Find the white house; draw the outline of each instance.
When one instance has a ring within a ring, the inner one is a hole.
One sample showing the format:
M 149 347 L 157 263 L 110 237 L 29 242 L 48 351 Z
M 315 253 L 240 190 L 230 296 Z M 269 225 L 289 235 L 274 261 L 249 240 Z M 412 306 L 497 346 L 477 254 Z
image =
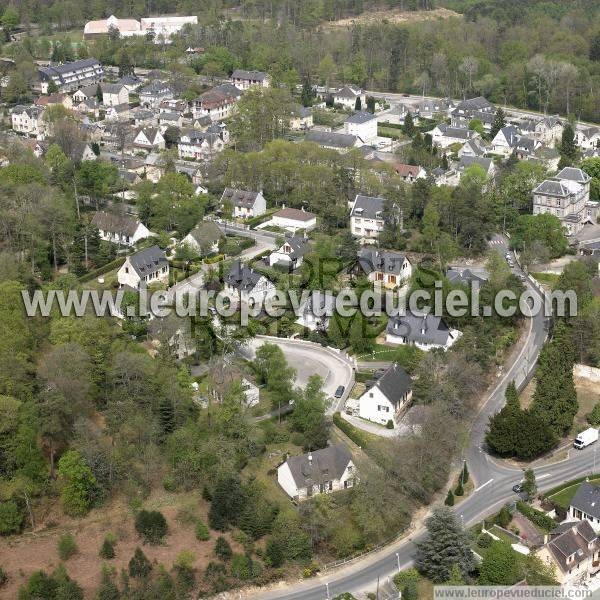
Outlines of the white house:
M 336 299 L 334 295 L 320 291 L 312 291 L 306 302 L 299 307 L 296 322 L 312 331 L 322 330 L 323 331 L 327 330 L 330 319 L 334 314 L 335 310 L 335 303 Z
M 486 154 L 487 150 L 485 146 L 481 140 L 474 139 L 466 142 L 462 146 L 457 153 L 459 158 L 462 158 L 463 156 L 472 157 L 482 157 Z
M 157 282 L 167 282 L 169 277 L 169 264 L 165 252 L 155 245 L 139 251 L 127 257 L 124 263 L 117 272 L 117 279 L 120 286 L 128 286 L 135 289 L 139 289 L 142 284 L 148 285 Z
M 537 120 L 529 119 L 520 123 L 519 128 L 523 134 L 545 144 L 551 144 L 561 139 L 564 125 L 558 115 L 553 115 Z
M 495 174 L 496 170 L 493 160 L 490 158 L 481 157 L 461 156 L 457 168 L 457 169 L 461 177 L 466 169 L 473 165 L 478 165 L 484 170 L 488 178 L 492 178 Z
M 233 300 L 237 300 L 250 304 L 263 301 L 275 290 L 275 285 L 263 275 L 257 271 L 243 264 L 238 260 L 233 263 L 229 272 L 224 280 L 224 293 Z
M 570 521 L 580 521 L 587 520 L 597 534 L 600 530 L 600 487 L 592 484 L 587 481 L 585 481 L 580 484 L 571 501 L 567 513 L 567 519 Z
M 257 87 L 268 88 L 270 84 L 270 78 L 267 73 L 259 71 L 249 71 L 238 69 L 233 71 L 230 82 L 241 90 L 246 90 L 252 87 Z
M 84 25 L 84 38 L 88 39 L 100 36 L 106 35 L 112 30 L 116 31 L 121 38 L 130 37 L 151 36 L 155 43 L 171 43 L 171 37 L 179 32 L 187 25 L 195 25 L 199 22 L 197 15 L 187 16 L 160 16 L 143 18 L 139 21 L 135 19 L 120 19 L 112 15 L 106 19 L 90 21 Z
M 590 149 L 600 147 L 600 127 L 596 126 L 587 126 L 583 127 L 578 127 L 576 130 L 575 135 L 577 143 L 582 149 Z
M 312 128 L 314 123 L 313 115 L 310 107 L 296 106 L 291 109 L 292 110 L 289 127 L 294 131 L 306 131 Z
M 476 132 L 464 127 L 452 127 L 442 123 L 433 128 L 429 133 L 432 137 L 433 144 L 441 148 L 445 148 L 454 144 L 463 144 L 468 141 L 479 138 L 481 136 Z
M 190 247 L 200 255 L 205 255 L 218 252 L 219 248 L 219 243 L 225 236 L 217 224 L 211 221 L 206 221 L 199 224 L 196 228 L 191 231 L 183 238 L 181 243 Z
M 349 117 L 344 123 L 344 133 L 359 137 L 364 143 L 369 145 L 375 142 L 377 137 L 377 117 L 372 113 L 365 111 L 359 111 Z
M 355 110 L 357 104 L 357 100 L 360 100 L 360 107 L 363 108 L 366 106 L 366 95 L 362 90 L 362 89 L 354 85 L 346 85 L 333 92 L 332 97 L 334 105 L 340 105 L 343 107 Z
M 165 149 L 165 139 L 158 128 L 147 127 L 139 130 L 136 134 L 133 143 L 135 147 L 147 150 L 160 150 Z
M 409 280 L 412 275 L 412 266 L 408 258 L 402 253 L 390 251 L 384 251 L 377 249 L 364 248 L 358 252 L 357 260 L 357 264 L 361 272 L 367 275 L 368 279 L 376 285 L 384 286 L 385 288 L 396 289 L 400 287 Z
M 137 219 L 129 215 L 100 211 L 95 213 L 92 219 L 91 224 L 96 227 L 99 231 L 100 238 L 106 241 L 127 246 L 132 246 L 139 241 L 150 236 L 150 231 Z
M 106 106 L 115 106 L 129 103 L 129 91 L 124 85 L 118 84 L 105 83 L 101 85 L 102 95 L 102 103 Z
M 394 362 L 379 379 L 358 398 L 359 416 L 364 419 L 384 425 L 391 420 L 396 428 L 402 415 L 408 407 L 412 399 L 412 381 L 407 372 Z
M 154 80 L 148 85 L 139 90 L 139 96 L 140 106 L 144 108 L 157 108 L 163 100 L 175 98 L 173 92 L 167 84 L 158 80 Z
M 444 319 L 431 314 L 418 314 L 407 311 L 405 315 L 394 316 L 389 319 L 386 331 L 386 342 L 390 344 L 413 345 L 425 351 L 429 351 L 435 348 L 447 350 L 463 335 L 460 331 L 449 328 Z
M 221 207 L 225 204 L 230 204 L 232 208 L 234 218 L 242 218 L 242 219 L 254 217 L 264 214 L 266 211 L 266 200 L 260 191 L 256 192 L 231 188 L 227 187 L 223 192 L 221 199 Z
M 278 483 L 292 500 L 301 501 L 323 493 L 329 493 L 353 487 L 357 480 L 356 468 L 349 451 L 344 445 L 338 444 L 298 456 L 288 457 L 284 463 L 278 467 Z
M 372 242 L 378 238 L 379 234 L 384 229 L 384 218 L 383 214 L 386 200 L 378 197 L 370 197 L 358 194 L 355 199 L 352 205 L 350 215 L 350 227 L 352 235 L 359 237 L 366 242 Z
M 46 130 L 45 123 L 43 119 L 44 109 L 36 106 L 16 106 L 11 112 L 12 129 L 17 132 L 38 138 L 42 138 Z
M 275 226 L 280 227 L 289 231 L 294 232 L 301 230 L 306 232 L 310 231 L 316 227 L 316 215 L 310 212 L 293 208 L 283 208 L 283 209 L 273 214 L 271 218 L 271 224 Z
M 509 125 L 500 129 L 492 141 L 492 152 L 507 157 L 514 151 L 520 158 L 525 158 L 530 155 L 540 146 L 540 142 L 535 139 L 522 135 L 514 125 Z
M 304 256 L 309 249 L 308 239 L 300 236 L 291 236 L 286 238 L 281 247 L 271 253 L 269 257 L 269 263 L 271 267 L 276 266 L 284 267 L 290 270 L 294 270 L 298 268 L 302 265 Z
M 124 122 L 129 120 L 130 112 L 129 103 L 125 103 L 123 104 L 114 105 L 108 107 L 105 114 L 105 119 L 108 121 L 119 121 Z
M 424 179 L 428 176 L 424 168 L 418 165 L 411 165 L 400 163 L 394 163 L 394 169 L 398 176 L 402 178 L 405 182 L 410 183 L 414 182 L 418 179 Z

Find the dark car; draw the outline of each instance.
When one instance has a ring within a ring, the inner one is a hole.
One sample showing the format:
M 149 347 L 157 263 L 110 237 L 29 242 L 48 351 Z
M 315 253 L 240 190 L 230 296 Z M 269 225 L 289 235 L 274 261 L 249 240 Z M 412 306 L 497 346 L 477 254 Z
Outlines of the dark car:
M 512 489 L 515 493 L 520 494 L 522 491 L 523 493 L 523 485 L 520 483 L 516 483 L 512 488 Z
M 343 395 L 345 390 L 345 386 L 338 386 L 338 387 L 335 392 L 334 397 L 337 398 L 341 398 Z

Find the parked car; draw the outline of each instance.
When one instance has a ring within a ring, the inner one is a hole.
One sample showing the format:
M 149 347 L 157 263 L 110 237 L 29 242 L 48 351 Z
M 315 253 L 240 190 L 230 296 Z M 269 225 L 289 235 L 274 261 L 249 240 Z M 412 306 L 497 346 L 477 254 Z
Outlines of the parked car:
M 512 488 L 513 491 L 517 494 L 519 494 L 523 492 L 523 484 L 521 483 L 516 483 Z
M 342 397 L 344 393 L 345 390 L 345 386 L 341 385 L 336 389 L 334 396 L 334 397 L 338 399 Z

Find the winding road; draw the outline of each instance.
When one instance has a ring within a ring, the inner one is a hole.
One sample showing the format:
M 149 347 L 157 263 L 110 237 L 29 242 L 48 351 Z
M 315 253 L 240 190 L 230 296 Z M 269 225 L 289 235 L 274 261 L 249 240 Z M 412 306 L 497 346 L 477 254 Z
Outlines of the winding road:
M 529 319 L 526 334 L 509 360 L 497 383 L 484 402 L 472 426 L 469 445 L 464 455 L 476 487 L 472 494 L 460 502 L 455 509 L 466 526 L 473 524 L 497 510 L 507 502 L 518 499 L 511 488 L 522 479 L 522 470 L 493 458 L 486 452 L 484 439 L 489 417 L 501 409 L 504 403 L 504 395 L 507 385 L 514 380 L 518 387 L 522 387 L 533 373 L 536 361 L 547 334 L 547 318 L 541 313 Z M 318 577 L 296 583 L 283 582 L 269 590 L 253 591 L 244 596 L 261 600 L 327 600 L 347 591 L 356 594 L 375 590 L 378 580 L 383 586 L 400 569 L 410 566 L 414 560 L 415 544 L 425 533 L 420 522 L 413 532 L 380 550 L 350 562 L 345 566 L 334 571 L 322 573 Z M 565 459 L 558 462 L 534 466 L 539 490 L 548 489 L 563 482 L 591 472 L 595 462 L 594 446 L 580 451 L 572 450 Z M 540 296 L 537 288 L 528 280 L 527 287 Z M 521 275 L 519 268 L 515 267 L 514 272 Z

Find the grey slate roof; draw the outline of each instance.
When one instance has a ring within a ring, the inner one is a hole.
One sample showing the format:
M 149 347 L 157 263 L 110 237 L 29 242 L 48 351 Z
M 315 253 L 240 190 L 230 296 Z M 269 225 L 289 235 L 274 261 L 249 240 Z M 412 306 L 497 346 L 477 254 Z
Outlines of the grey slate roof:
M 318 131 L 311 131 L 305 136 L 305 140 L 319 144 L 319 145 L 334 148 L 338 148 L 342 149 L 354 147 L 358 139 L 356 136 L 348 134 Z
M 310 247 L 308 238 L 300 236 L 290 236 L 285 239 L 284 245 L 286 244 L 290 247 L 291 251 L 288 255 L 290 258 L 295 259 L 302 257 L 308 251 Z
M 481 96 L 461 101 L 456 108 L 460 110 L 467 111 L 473 111 L 490 110 L 494 108 L 494 105 L 485 98 Z
M 443 319 L 430 313 L 426 315 L 416 314 L 407 311 L 406 315 L 402 316 L 398 315 L 390 318 L 387 327 L 387 332 L 392 335 L 406 338 L 408 342 L 427 344 L 431 344 L 445 346 L 450 336 L 450 331 L 447 325 Z
M 140 95 L 153 95 L 157 96 L 166 94 L 170 93 L 170 89 L 168 85 L 159 80 L 153 80 L 150 84 L 141 89 L 139 92 Z
M 118 94 L 124 87 L 124 85 L 117 83 L 102 83 L 100 87 L 103 93 Z
M 555 176 L 559 179 L 564 179 L 574 181 L 578 183 L 585 184 L 590 181 L 591 177 L 587 173 L 581 169 L 572 167 L 565 167 Z
M 70 72 L 92 67 L 102 69 L 100 62 L 95 58 L 91 57 L 58 65 L 51 65 L 37 69 L 41 75 L 50 79 L 56 77 L 62 82 L 64 81 L 64 75 Z
M 232 79 L 240 79 L 256 81 L 264 81 L 268 77 L 267 73 L 259 71 L 248 71 L 239 69 L 235 69 L 232 74 Z
M 169 264 L 168 263 L 165 252 L 155 245 L 130 255 L 128 258 L 131 265 L 138 275 L 142 278 L 161 269 Z
M 260 273 L 244 265 L 238 260 L 233 263 L 229 272 L 225 279 L 225 283 L 237 290 L 242 291 L 252 291 L 262 276 Z
M 100 211 L 95 213 L 90 223 L 99 229 L 113 233 L 124 234 L 124 235 L 133 236 L 139 225 L 140 221 L 129 215 L 102 211 Z
M 226 199 L 231 200 L 232 204 L 239 207 L 252 208 L 254 205 L 259 192 L 256 192 L 227 187 L 223 192 L 221 199 L 222 202 Z M 199 135 L 203 135 L 200 132 Z
M 437 127 L 444 136 L 447 137 L 464 140 L 468 140 L 474 137 L 474 132 L 467 128 L 455 127 L 448 126 L 444 124 L 438 124 Z
M 362 269 L 367 275 L 374 271 L 388 273 L 398 275 L 401 273 L 402 267 L 406 258 L 405 254 L 391 251 L 383 251 L 375 249 L 364 248 L 358 252 L 358 263 Z
M 360 90 L 356 87 L 349 85 L 345 85 L 337 91 L 332 95 L 345 98 L 355 98 L 360 95 Z
M 487 173 L 493 161 L 493 159 L 476 156 L 475 157 L 469 156 L 461 156 L 459 163 L 459 169 L 463 170 L 469 167 L 474 164 L 480 165 Z
M 338 479 L 340 479 L 351 460 L 351 455 L 347 448 L 342 444 L 338 444 L 297 456 L 289 457 L 286 461 L 289 467 L 297 487 L 297 488 L 302 489 L 310 485 L 319 484 Z
M 488 277 L 487 273 L 480 271 L 476 273 L 469 268 L 449 267 L 445 275 L 451 284 L 460 285 L 469 285 L 473 281 L 477 281 L 481 283 L 487 281 Z
M 534 193 L 562 197 L 568 197 L 571 193 L 567 186 L 562 183 L 559 179 L 555 178 L 551 178 L 546 180 L 542 182 L 534 189 Z
M 600 519 L 600 487 L 593 485 L 588 482 L 582 482 L 572 499 L 570 505 L 592 517 Z
M 362 124 L 378 118 L 375 115 L 367 111 L 359 111 L 350 116 L 345 122 L 347 123 Z
M 374 218 L 382 219 L 386 200 L 384 198 L 364 196 L 359 194 L 356 197 L 352 210 L 351 216 L 355 216 L 363 218 L 376 219 Z
M 378 387 L 388 400 L 395 406 L 403 399 L 404 395 L 412 389 L 412 380 L 408 373 L 400 366 L 394 363 L 387 370 L 376 382 L 374 387 Z

